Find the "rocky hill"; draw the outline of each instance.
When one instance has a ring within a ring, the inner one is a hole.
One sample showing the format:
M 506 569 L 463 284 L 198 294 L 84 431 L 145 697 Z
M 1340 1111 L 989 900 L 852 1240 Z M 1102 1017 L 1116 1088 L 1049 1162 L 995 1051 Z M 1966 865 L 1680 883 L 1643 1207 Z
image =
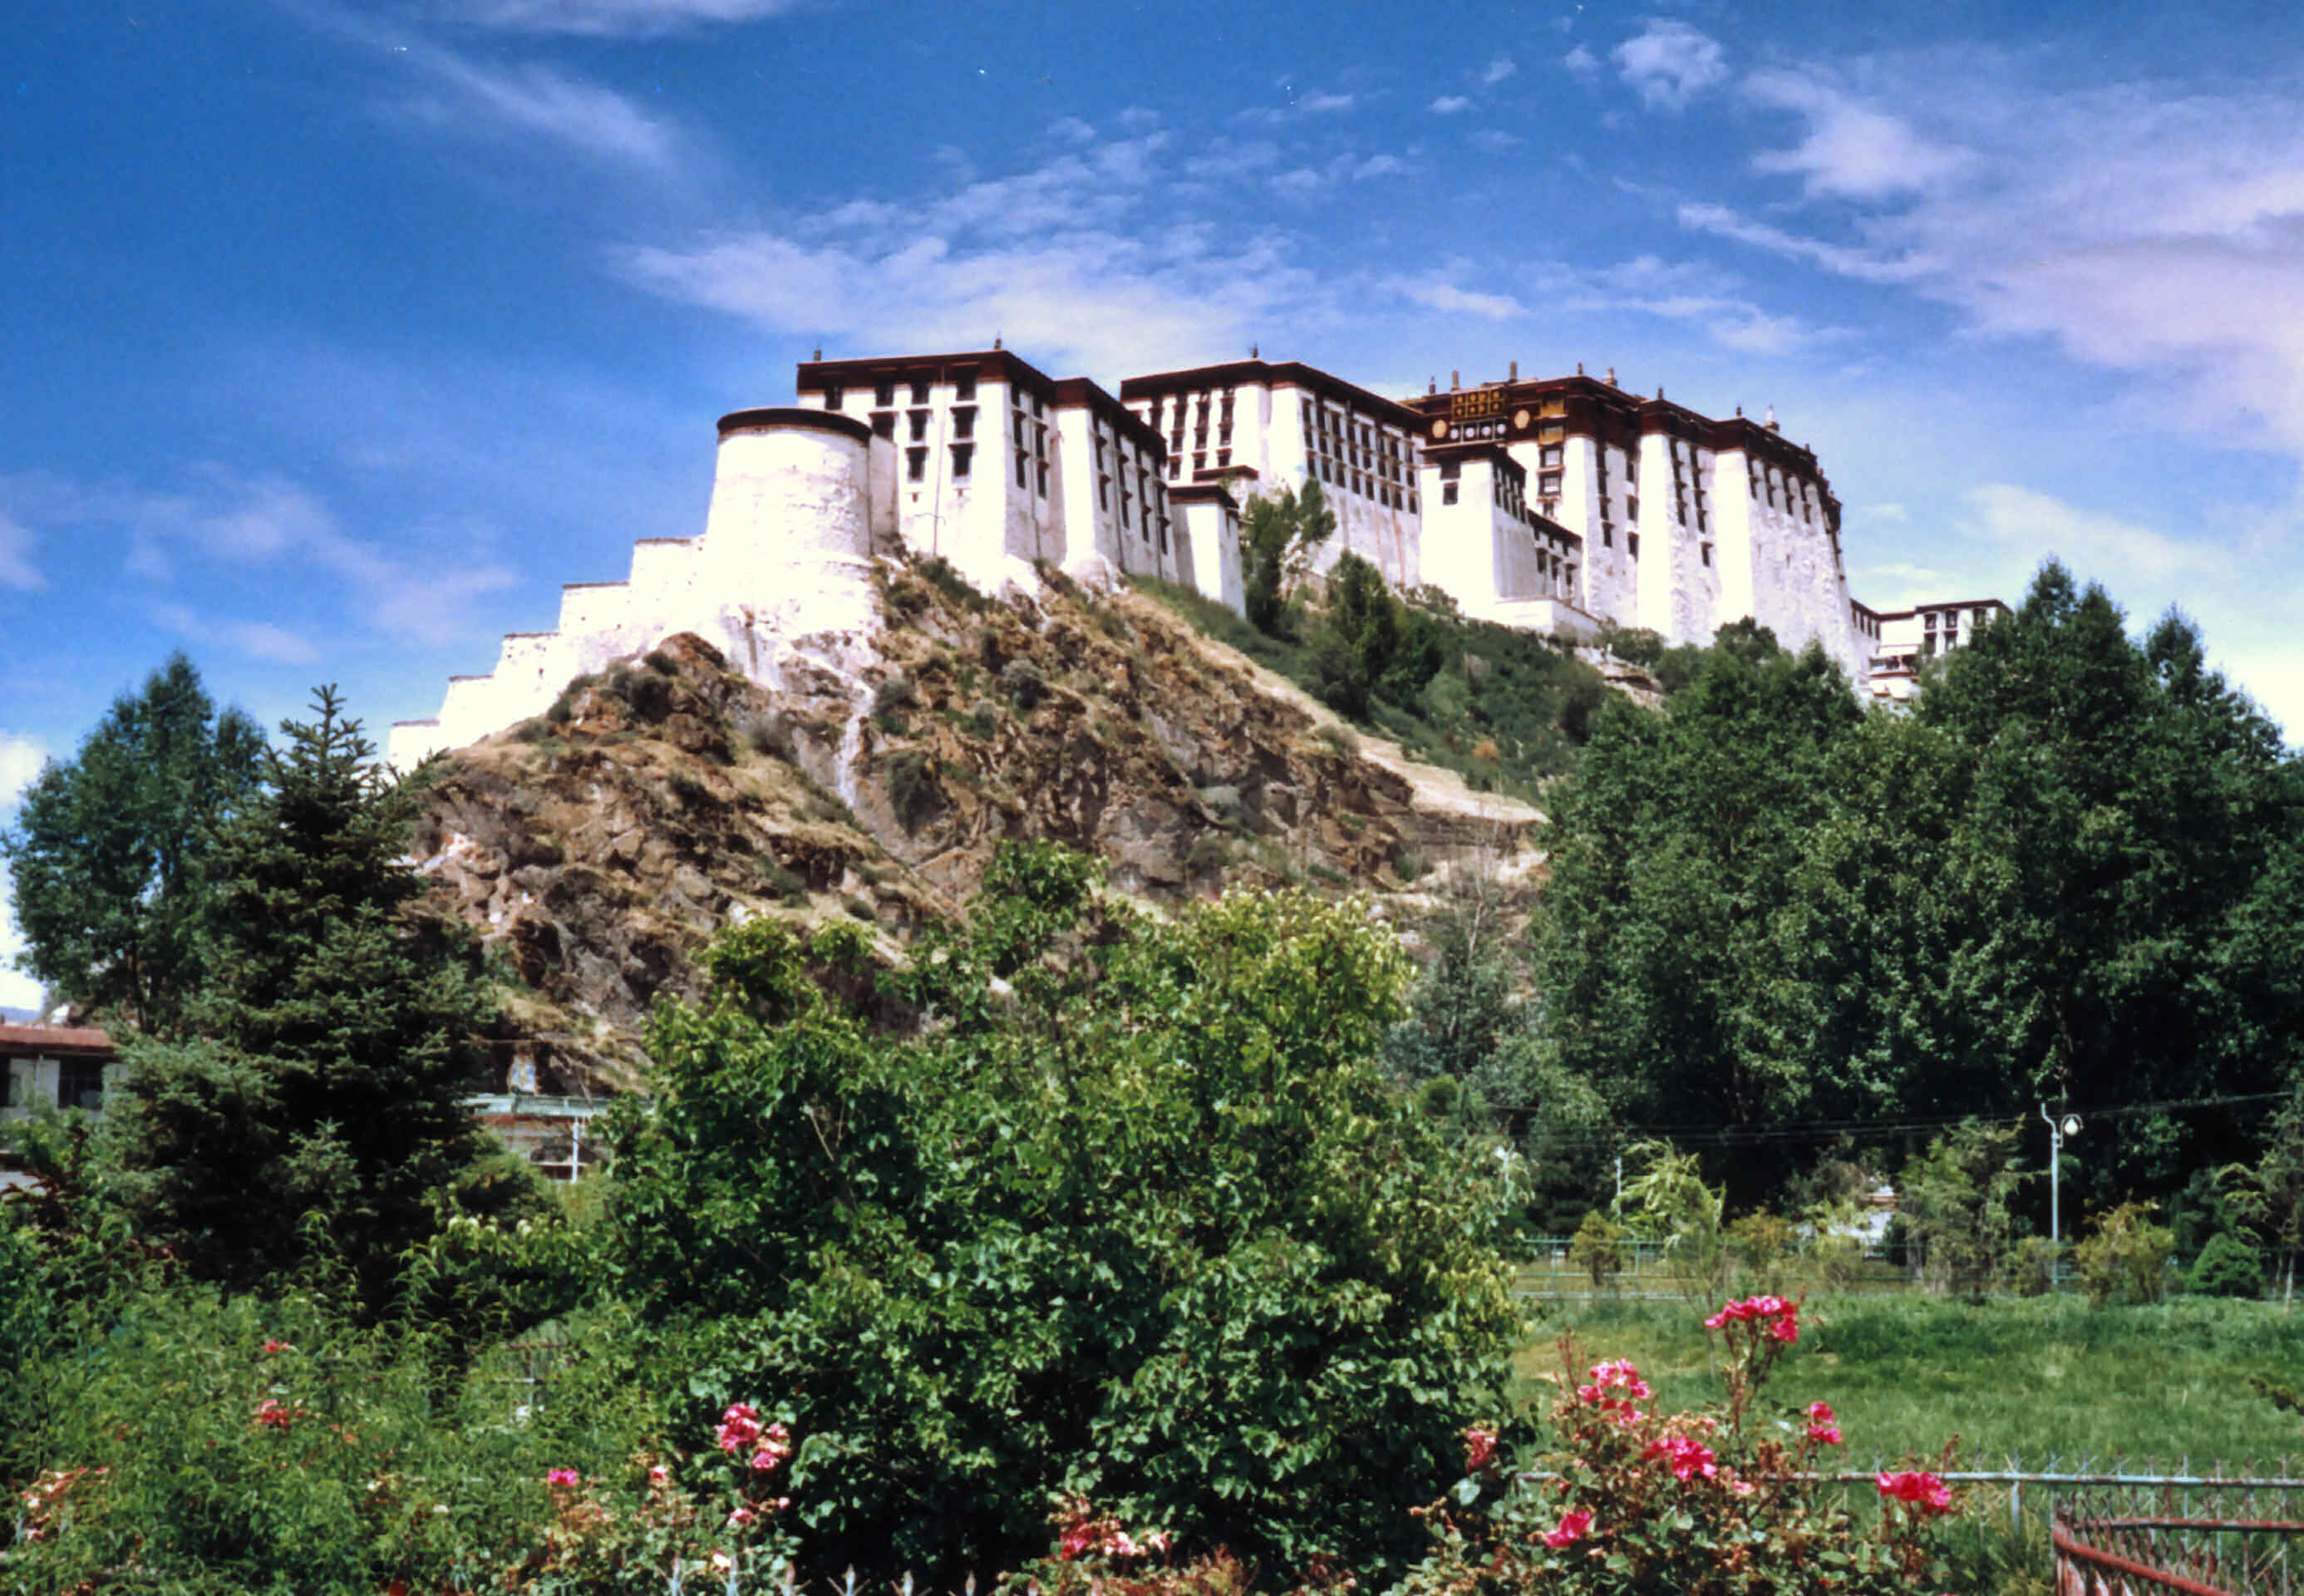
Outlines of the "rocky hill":
M 850 917 L 877 928 L 889 952 L 924 922 L 958 915 L 1004 838 L 1052 838 L 1105 856 L 1111 889 L 1157 904 L 1242 884 L 1368 890 L 1410 920 L 1433 884 L 1470 862 L 1528 878 L 1542 815 L 1361 737 L 1295 688 L 1143 598 L 1087 593 L 1061 580 L 988 599 L 932 563 L 881 567 L 877 588 L 885 624 L 875 635 L 800 639 L 771 666 L 747 673 L 690 634 L 572 685 L 548 714 L 438 760 L 430 770 L 420 863 L 509 972 L 501 1041 L 505 1078 L 527 1091 L 589 1092 L 631 1089 L 646 1074 L 639 1034 L 659 994 L 693 994 L 692 955 L 716 929 L 746 914 Z

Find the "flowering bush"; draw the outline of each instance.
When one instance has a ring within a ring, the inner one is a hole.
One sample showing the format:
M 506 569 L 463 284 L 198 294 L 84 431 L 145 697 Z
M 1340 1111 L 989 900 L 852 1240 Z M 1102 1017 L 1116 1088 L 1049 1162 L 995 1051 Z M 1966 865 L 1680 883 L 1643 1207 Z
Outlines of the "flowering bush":
M 1724 1339 L 1726 1403 L 1720 1412 L 1664 1413 L 1635 1366 L 1622 1361 L 1599 1362 L 1579 1378 L 1572 1345 L 1563 1337 L 1560 1396 L 1552 1411 L 1553 1444 L 1537 1458 L 1535 1473 L 1511 1478 L 1476 1469 L 1450 1498 L 1424 1510 L 1435 1545 L 1402 1588 L 1402 1596 L 1463 1596 L 1526 1591 L 1698 1596 L 1846 1592 L 1850 1596 L 1895 1596 L 1944 1589 L 1944 1571 L 1930 1543 L 1929 1525 L 1954 1509 L 1953 1497 L 1938 1475 L 1916 1470 L 1880 1474 L 1876 1490 L 1885 1507 L 1875 1526 L 1860 1530 L 1815 1473 L 1843 1439 L 1834 1413 L 1821 1401 L 1808 1405 L 1799 1426 L 1747 1425 L 1771 1371 L 1799 1338 L 1800 1303 L 1761 1295 L 1725 1304 L 1705 1323 Z

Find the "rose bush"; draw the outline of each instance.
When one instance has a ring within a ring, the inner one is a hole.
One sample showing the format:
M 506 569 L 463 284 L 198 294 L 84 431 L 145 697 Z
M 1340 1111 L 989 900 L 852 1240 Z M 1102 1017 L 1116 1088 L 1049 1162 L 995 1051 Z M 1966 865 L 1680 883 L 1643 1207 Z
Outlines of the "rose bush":
M 1917 1468 L 1880 1474 L 1875 1485 L 1883 1509 L 1870 1527 L 1861 1527 L 1819 1474 L 1843 1438 L 1829 1405 L 1811 1403 L 1797 1426 L 1752 1423 L 1767 1378 L 1800 1336 L 1800 1303 L 1766 1295 L 1727 1303 L 1705 1322 L 1724 1343 L 1725 1401 L 1719 1412 L 1663 1412 L 1636 1366 L 1621 1360 L 1598 1363 L 1579 1376 L 1573 1344 L 1564 1337 L 1549 1437 L 1526 1473 L 1508 1473 L 1495 1458 L 1472 1470 L 1453 1495 L 1424 1510 L 1435 1544 L 1400 1589 L 1400 1596 L 1485 1596 L 1539 1591 L 1592 1596 L 1744 1596 L 1841 1592 L 1848 1596 L 1902 1596 L 1944 1588 L 1945 1573 L 1929 1529 L 1956 1506 L 1940 1476 Z

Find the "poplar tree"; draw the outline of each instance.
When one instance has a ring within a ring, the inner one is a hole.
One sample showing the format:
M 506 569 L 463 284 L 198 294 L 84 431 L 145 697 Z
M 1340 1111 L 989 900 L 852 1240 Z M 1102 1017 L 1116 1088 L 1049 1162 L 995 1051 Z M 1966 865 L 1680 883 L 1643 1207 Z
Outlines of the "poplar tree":
M 445 921 L 419 913 L 423 884 L 403 857 L 415 793 L 389 777 L 331 687 L 319 688 L 312 723 L 284 722 L 285 748 L 269 756 L 261 792 L 220 835 L 209 868 L 220 910 L 210 956 L 211 983 L 192 1008 L 199 1040 L 134 1048 L 124 1113 L 144 1227 L 197 1274 L 243 1287 L 318 1258 L 346 1267 L 370 1310 L 391 1298 L 400 1254 L 436 1230 L 447 1188 L 481 1150 L 480 1133 L 462 1101 L 475 1077 L 473 1039 L 486 1011 L 465 939 Z

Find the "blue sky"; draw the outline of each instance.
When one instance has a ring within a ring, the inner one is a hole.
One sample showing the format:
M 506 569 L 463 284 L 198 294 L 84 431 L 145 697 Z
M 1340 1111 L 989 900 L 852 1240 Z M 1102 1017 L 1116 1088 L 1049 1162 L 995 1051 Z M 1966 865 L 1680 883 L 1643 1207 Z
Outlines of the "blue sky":
M 2139 625 L 2179 605 L 2232 675 L 2304 737 L 2304 15 L 2292 6 L 1847 6 L 874 4 L 862 0 L 188 0 L 101 7 L 33 0 L 0 53 L 0 804 L 174 648 L 188 649 L 216 693 L 273 724 L 331 680 L 374 726 L 433 711 L 448 673 L 489 668 L 500 632 L 550 625 L 561 581 L 620 578 L 632 539 L 699 531 L 719 412 L 789 398 L 794 360 L 1005 342 L 1049 371 L 1100 378 L 1264 350 L 1385 389 L 1587 366 L 1715 413 L 1773 405 L 1842 497 L 1851 585 L 1869 603 L 2020 593 L 2049 553 L 2110 587 Z

